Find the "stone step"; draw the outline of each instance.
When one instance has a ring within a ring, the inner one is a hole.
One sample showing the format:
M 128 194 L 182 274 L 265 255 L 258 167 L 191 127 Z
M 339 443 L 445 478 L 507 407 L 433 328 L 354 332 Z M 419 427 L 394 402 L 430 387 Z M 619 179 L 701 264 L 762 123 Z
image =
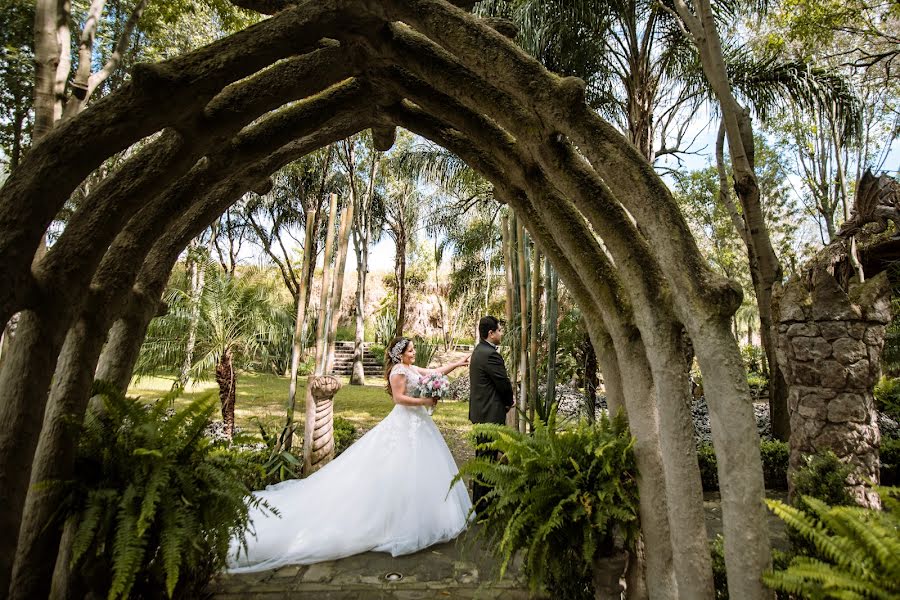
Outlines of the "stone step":
M 353 364 L 354 360 L 352 356 L 344 357 L 339 356 L 335 356 L 335 362 L 348 363 Z M 367 358 L 363 357 L 362 364 L 381 365 L 382 363 L 377 360 L 373 358 Z

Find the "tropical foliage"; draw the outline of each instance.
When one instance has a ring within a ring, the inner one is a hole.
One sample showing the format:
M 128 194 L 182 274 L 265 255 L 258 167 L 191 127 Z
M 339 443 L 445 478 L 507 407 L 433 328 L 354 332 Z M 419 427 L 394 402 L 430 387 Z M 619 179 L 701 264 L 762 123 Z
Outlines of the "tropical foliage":
M 286 366 L 293 328 L 293 317 L 289 308 L 278 303 L 270 287 L 253 281 L 250 277 L 239 278 L 215 272 L 208 274 L 196 311 L 188 292 L 175 287 L 169 289 L 165 299 L 169 307 L 167 314 L 154 320 L 149 328 L 136 369 L 137 375 L 150 374 L 173 370 L 186 360 L 186 342 L 193 327 L 197 344 L 190 363 L 190 373 L 193 379 L 208 378 L 213 373 L 219 386 L 223 418 L 233 433 L 233 417 L 238 368 L 253 368 L 264 371 L 283 372 Z
M 202 434 L 215 410 L 215 400 L 205 395 L 170 415 L 165 398 L 148 407 L 139 400 L 122 396 L 101 383 L 94 390 L 102 395 L 104 410 L 87 415 L 79 445 L 75 476 L 63 511 L 75 528 L 71 567 L 93 593 L 111 599 L 137 597 L 197 597 L 210 576 L 223 567 L 232 538 L 242 541 L 250 507 L 259 503 L 248 498 L 249 489 L 242 483 L 242 465 L 227 451 Z
M 832 506 L 812 496 L 803 496 L 804 509 L 793 507 L 776 500 L 766 501 L 771 510 L 815 548 L 817 556 L 795 556 L 787 569 L 772 571 L 764 576 L 764 581 L 772 588 L 802 597 L 829 599 L 892 599 L 900 596 L 900 523 L 900 488 L 882 488 L 879 493 L 886 510 L 876 510 L 853 506 Z
M 476 425 L 472 433 L 476 448 L 501 452 L 504 458 L 499 462 L 477 457 L 462 466 L 458 478 L 467 475 L 493 487 L 489 495 L 491 501 L 483 515 L 483 533 L 501 561 L 501 573 L 505 571 L 516 554 L 521 553 L 530 583 L 535 589 L 553 579 L 588 574 L 596 558 L 612 554 L 623 546 L 630 547 L 638 533 L 636 470 L 633 453 L 633 440 L 621 415 L 592 424 L 582 421 L 572 428 L 558 432 L 555 405 L 546 424 L 537 418 L 531 435 L 493 424 Z

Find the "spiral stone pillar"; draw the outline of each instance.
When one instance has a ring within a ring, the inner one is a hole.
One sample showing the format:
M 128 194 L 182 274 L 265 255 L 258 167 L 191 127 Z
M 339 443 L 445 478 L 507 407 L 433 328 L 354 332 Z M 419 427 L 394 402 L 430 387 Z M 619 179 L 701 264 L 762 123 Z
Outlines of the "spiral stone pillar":
M 862 284 L 851 285 L 846 293 L 825 269 L 817 269 L 805 277 L 793 279 L 786 284 L 779 300 L 779 358 L 789 386 L 790 444 L 789 477 L 804 464 L 804 456 L 830 450 L 854 468 L 848 479 L 851 494 L 863 505 L 878 506 L 878 497 L 867 487 L 867 482 L 878 482 L 880 437 L 872 390 L 880 375 L 880 356 L 883 347 L 885 328 L 890 319 L 890 295 L 886 275 L 881 274 Z
M 313 423 L 306 426 L 306 434 L 311 436 L 312 444 L 304 444 L 304 475 L 308 476 L 327 464 L 334 456 L 335 448 L 333 426 L 333 400 L 335 395 L 342 386 L 341 382 L 335 377 L 329 375 L 310 377 L 307 401 L 315 402 L 315 415 Z

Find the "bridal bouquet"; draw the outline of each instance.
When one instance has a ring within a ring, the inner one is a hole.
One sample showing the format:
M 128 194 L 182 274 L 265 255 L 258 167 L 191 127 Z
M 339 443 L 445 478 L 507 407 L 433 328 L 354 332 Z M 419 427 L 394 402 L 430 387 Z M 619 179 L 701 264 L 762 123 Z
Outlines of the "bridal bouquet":
M 436 373 L 423 377 L 420 381 L 417 390 L 419 397 L 427 397 L 441 399 L 445 397 L 449 392 L 449 381 L 447 377 L 441 374 Z M 428 407 L 428 413 L 433 415 L 434 407 Z

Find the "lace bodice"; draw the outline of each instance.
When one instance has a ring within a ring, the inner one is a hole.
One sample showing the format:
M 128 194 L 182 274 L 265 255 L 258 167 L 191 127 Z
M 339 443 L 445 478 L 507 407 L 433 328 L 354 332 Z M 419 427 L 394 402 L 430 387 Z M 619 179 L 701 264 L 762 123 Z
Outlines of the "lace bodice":
M 391 378 L 396 374 L 401 373 L 405 375 L 407 384 L 406 391 L 406 395 L 418 397 L 417 389 L 421 377 L 418 372 L 402 363 L 398 363 L 392 367 L 390 374 Z

